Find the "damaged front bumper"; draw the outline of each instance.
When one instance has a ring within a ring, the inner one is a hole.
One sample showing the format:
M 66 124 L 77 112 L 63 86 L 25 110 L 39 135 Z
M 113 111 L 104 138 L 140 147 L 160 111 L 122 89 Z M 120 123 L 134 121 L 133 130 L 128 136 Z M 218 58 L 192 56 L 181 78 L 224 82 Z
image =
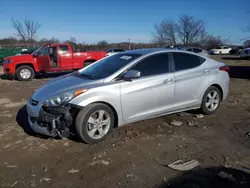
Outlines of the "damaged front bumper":
M 75 116 L 78 110 L 78 109 L 69 105 L 65 105 L 56 107 L 47 107 L 43 106 L 40 102 L 30 99 L 30 100 L 27 105 L 28 119 L 31 128 L 37 133 L 54 137 L 58 136 L 61 137 L 68 137 L 69 135 L 73 130 L 73 126 L 72 126 L 74 119 Z

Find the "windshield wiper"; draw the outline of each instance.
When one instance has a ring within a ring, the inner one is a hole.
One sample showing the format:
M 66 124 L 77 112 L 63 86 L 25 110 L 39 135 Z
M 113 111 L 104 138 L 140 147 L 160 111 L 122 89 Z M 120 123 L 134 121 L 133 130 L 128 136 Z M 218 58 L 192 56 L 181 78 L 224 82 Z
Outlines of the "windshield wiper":
M 80 76 L 93 80 L 94 80 L 93 76 L 84 74 L 81 74 L 79 73 Z
M 85 74 L 83 74 L 77 71 L 78 72 L 75 72 L 76 75 L 80 77 L 88 78 L 89 79 L 94 80 L 93 76 Z

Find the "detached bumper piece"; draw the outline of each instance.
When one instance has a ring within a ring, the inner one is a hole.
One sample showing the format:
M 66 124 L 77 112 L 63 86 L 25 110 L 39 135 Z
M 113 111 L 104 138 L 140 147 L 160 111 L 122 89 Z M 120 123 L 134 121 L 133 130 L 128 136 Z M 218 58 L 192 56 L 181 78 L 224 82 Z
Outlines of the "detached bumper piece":
M 37 120 L 37 124 L 42 127 L 46 127 L 49 132 L 54 136 L 58 136 L 62 138 L 69 137 L 70 133 L 70 129 L 72 128 L 73 121 L 73 117 L 76 110 L 77 109 L 74 109 L 70 106 L 61 106 L 57 107 L 42 107 L 40 111 L 39 116 Z

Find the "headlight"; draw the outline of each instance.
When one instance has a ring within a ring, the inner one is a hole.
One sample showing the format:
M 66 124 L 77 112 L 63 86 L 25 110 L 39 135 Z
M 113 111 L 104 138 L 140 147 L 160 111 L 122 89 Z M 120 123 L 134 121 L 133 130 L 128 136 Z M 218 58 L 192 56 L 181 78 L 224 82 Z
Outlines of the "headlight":
M 6 60 L 4 60 L 3 64 L 8 64 L 12 62 L 12 60 L 10 59 Z
M 75 97 L 87 91 L 87 89 L 82 89 L 84 90 L 79 90 L 67 92 L 59 95 L 57 96 L 55 96 L 49 99 L 44 101 L 43 104 L 45 106 L 60 106 L 58 105 L 64 104 L 68 102 L 74 98 Z

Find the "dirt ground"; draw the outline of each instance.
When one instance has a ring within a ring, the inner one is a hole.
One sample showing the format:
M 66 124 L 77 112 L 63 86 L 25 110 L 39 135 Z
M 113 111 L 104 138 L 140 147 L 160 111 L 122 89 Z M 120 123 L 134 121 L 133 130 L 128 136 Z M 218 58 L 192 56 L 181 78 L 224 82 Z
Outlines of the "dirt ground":
M 245 184 L 249 181 L 250 163 L 250 129 L 250 60 L 240 60 L 235 56 L 217 56 L 213 58 L 226 62 L 231 66 L 230 76 L 232 77 L 230 85 L 230 92 L 228 100 L 223 103 L 217 112 L 213 115 L 196 118 L 197 112 L 192 112 L 176 114 L 139 122 L 114 130 L 107 140 L 102 143 L 91 146 L 72 140 L 59 140 L 37 136 L 29 133 L 25 107 L 26 102 L 34 90 L 49 79 L 35 79 L 30 82 L 24 82 L 5 80 L 0 80 L 0 187 L 25 187 L 82 188 L 114 188 L 118 187 L 129 188 L 165 187 L 176 184 L 178 188 L 184 181 L 191 187 L 200 187 L 204 184 L 208 185 L 208 181 L 213 182 L 211 187 L 217 187 L 213 184 L 220 185 L 238 187 L 250 187 L 250 184 Z M 179 159 L 184 161 L 197 160 L 201 166 L 193 171 L 184 173 L 171 169 L 167 165 Z M 168 125 L 174 120 L 184 122 L 180 127 Z

